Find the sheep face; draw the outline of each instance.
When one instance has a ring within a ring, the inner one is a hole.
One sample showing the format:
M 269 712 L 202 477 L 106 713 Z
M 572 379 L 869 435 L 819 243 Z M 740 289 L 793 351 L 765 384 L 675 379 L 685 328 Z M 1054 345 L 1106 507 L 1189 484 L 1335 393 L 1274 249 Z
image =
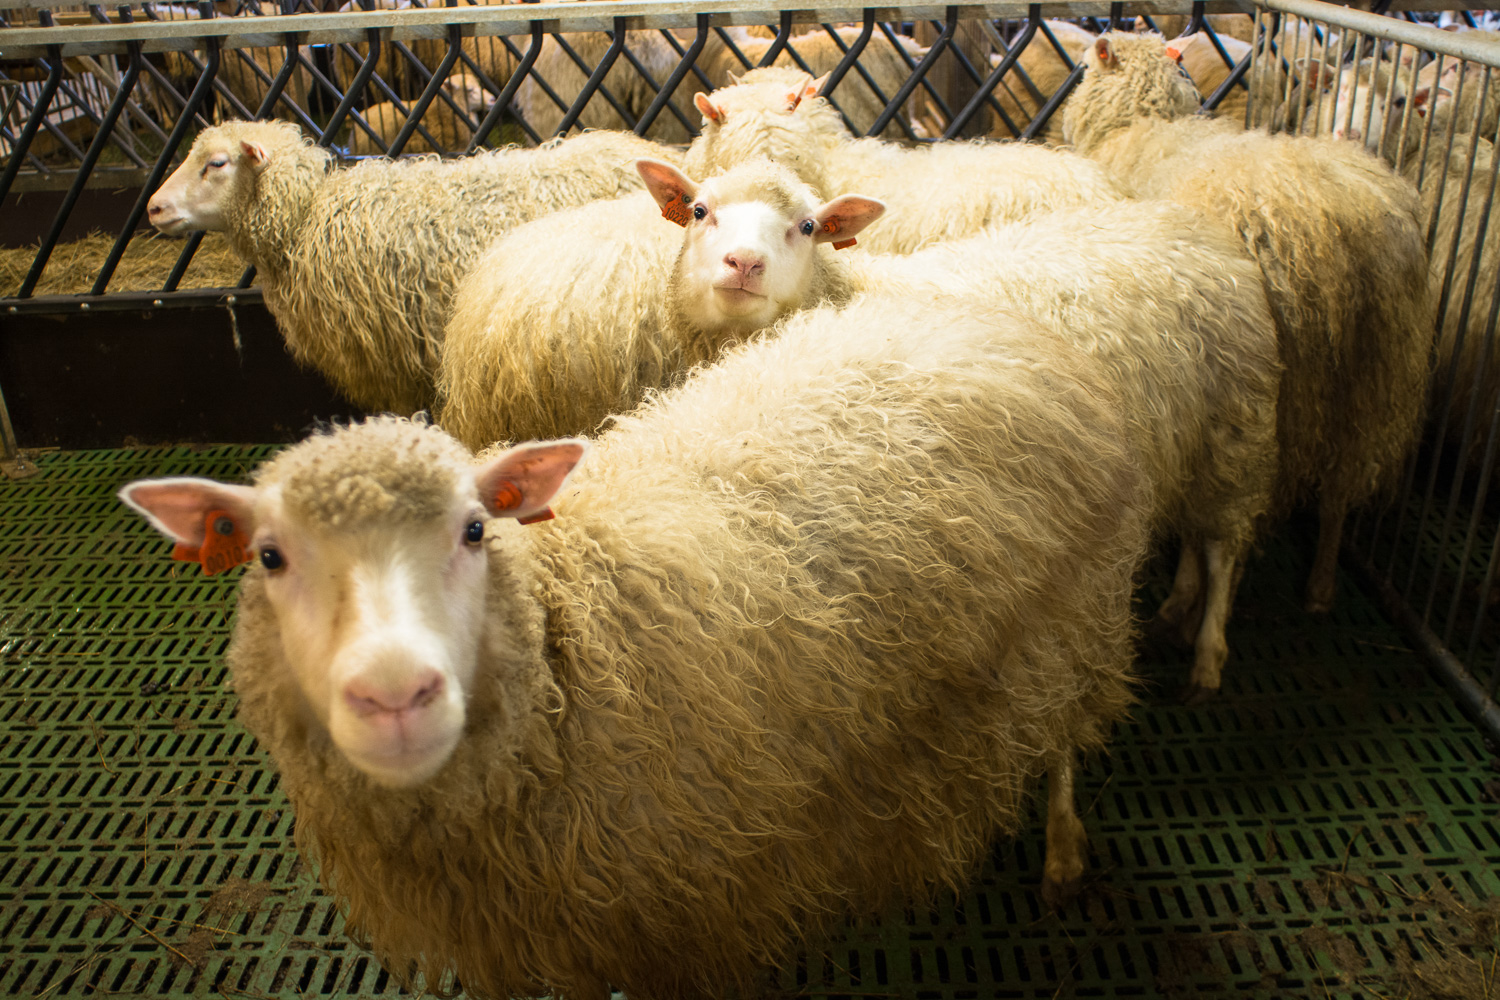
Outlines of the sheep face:
M 465 704 L 485 627 L 487 563 L 485 522 L 492 517 L 530 518 L 544 510 L 584 451 L 581 441 L 513 448 L 481 466 L 471 466 L 461 447 L 437 429 L 388 417 L 320 436 L 288 451 L 263 470 L 254 489 L 199 479 L 145 480 L 126 486 L 120 497 L 181 547 L 207 552 L 206 538 L 225 522 L 242 541 L 272 620 L 240 623 L 243 628 L 273 628 L 279 640 L 279 667 L 301 698 L 301 707 L 354 767 L 382 786 L 410 788 L 439 772 L 461 740 L 466 722 Z
M 699 185 L 668 164 L 643 159 L 636 164 L 666 218 L 683 226 L 686 232 L 673 277 L 673 303 L 686 320 L 702 330 L 743 334 L 767 326 L 783 314 L 803 306 L 812 286 L 818 243 L 833 243 L 837 248 L 852 244 L 856 234 L 885 211 L 882 202 L 850 194 L 820 205 L 810 188 L 788 171 L 765 160 L 745 165 Z
M 175 236 L 196 230 L 227 231 L 237 191 L 264 170 L 279 146 L 289 139 L 300 144 L 301 137 L 294 124 L 269 122 L 259 123 L 233 122 L 207 129 L 199 135 L 187 157 L 152 196 L 147 211 L 149 222 L 164 234 Z

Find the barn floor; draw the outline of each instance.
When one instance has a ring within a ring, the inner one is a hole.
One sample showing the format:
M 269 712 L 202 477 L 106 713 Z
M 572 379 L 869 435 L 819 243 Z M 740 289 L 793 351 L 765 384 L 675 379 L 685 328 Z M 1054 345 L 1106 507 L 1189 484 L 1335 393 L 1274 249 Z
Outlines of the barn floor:
M 1230 635 L 1233 652 L 1222 698 L 1204 709 L 1179 708 L 1172 699 L 1185 670 L 1180 654 L 1149 642 L 1143 648 L 1144 700 L 1106 758 L 1091 762 L 1080 793 L 1097 865 L 1085 897 L 1059 917 L 1044 914 L 1037 895 L 1043 834 L 1037 822 L 1015 843 L 1001 844 L 965 894 L 942 896 L 933 911 L 895 912 L 855 929 L 813 961 L 778 975 L 789 995 L 955 999 L 985 997 L 1500 997 L 1500 777 L 1483 742 L 1378 612 L 1347 580 L 1330 619 L 1311 619 L 1298 609 L 1303 547 L 1281 537 L 1250 566 Z M 40 476 L 0 487 L 0 997 L 395 995 L 400 991 L 365 953 L 342 936 L 339 915 L 289 848 L 293 816 L 253 742 L 237 726 L 222 663 L 237 574 L 206 579 L 167 558 L 167 546 L 113 498 L 124 480 L 163 473 L 239 477 L 270 448 L 218 447 L 43 454 Z

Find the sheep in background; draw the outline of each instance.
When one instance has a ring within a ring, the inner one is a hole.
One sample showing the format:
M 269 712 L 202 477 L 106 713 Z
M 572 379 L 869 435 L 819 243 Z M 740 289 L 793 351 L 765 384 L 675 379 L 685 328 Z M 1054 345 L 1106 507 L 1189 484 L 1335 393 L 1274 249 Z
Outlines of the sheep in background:
M 1204 16 L 1204 20 L 1226 46 L 1231 40 L 1247 44 L 1255 42 L 1256 22 L 1247 14 L 1212 14 Z M 1135 30 L 1145 32 L 1154 31 L 1168 38 L 1181 37 L 1191 22 L 1190 15 L 1168 14 L 1151 15 L 1156 28 L 1151 28 L 1143 18 L 1136 17 Z
M 1285 372 L 1278 407 L 1281 466 L 1278 507 L 1284 509 L 1317 495 L 1320 512 L 1320 537 L 1306 596 L 1310 610 L 1327 610 L 1333 598 L 1342 522 L 1349 508 L 1378 494 L 1397 477 L 1420 427 L 1432 330 L 1417 194 L 1382 162 L 1351 142 L 1268 135 L 1193 116 L 1198 100 L 1159 36 L 1104 34 L 1086 57 L 1088 72 L 1064 108 L 1066 129 L 1076 149 L 1104 165 L 1121 186 L 1136 197 L 1168 199 L 1224 221 L 1237 231 L 1259 265 L 1277 326 Z
M 796 309 L 847 301 L 859 291 L 924 301 L 946 294 L 1025 315 L 1104 362 L 1119 388 L 1138 448 L 1137 466 L 1150 471 L 1156 525 L 1184 536 L 1193 572 L 1203 552 L 1207 594 L 1187 569 L 1160 617 L 1199 649 L 1188 697 L 1216 691 L 1227 650 L 1224 633 L 1237 565 L 1268 502 L 1275 468 L 1275 402 L 1279 371 L 1274 328 L 1254 264 L 1229 233 L 1173 206 L 1125 203 L 1049 215 L 901 258 L 838 254 L 818 243 L 867 238 L 879 204 L 851 194 L 820 205 L 814 192 L 783 167 L 758 161 L 698 184 L 665 163 L 638 163 L 655 202 L 641 195 L 561 212 L 518 229 L 496 244 L 461 287 L 447 333 L 440 382 L 440 423 L 472 448 L 498 440 L 590 432 L 606 414 L 633 405 L 645 394 Z M 656 206 L 685 228 L 680 242 L 655 214 Z M 548 254 L 526 256 L 526 246 L 547 246 Z M 1116 306 L 1128 294 L 1131 310 Z
M 252 115 L 257 112 L 286 63 L 286 48 L 282 47 L 225 49 L 221 52 L 219 68 L 215 78 L 215 88 L 223 87 Z M 286 100 L 279 99 L 270 112 L 274 116 L 289 120 L 294 116 L 287 102 L 304 109 L 308 107 L 313 81 L 312 75 L 305 66 L 299 65 L 293 70 L 283 91 Z M 166 51 L 161 54 L 166 75 L 173 81 L 186 85 L 185 94 L 198 79 L 201 72 L 186 52 Z M 234 118 L 238 112 L 219 98 L 214 103 L 214 120 L 221 121 Z M 207 57 L 195 54 L 200 63 Z M 197 9 L 192 9 L 192 18 L 197 16 Z
M 764 161 L 745 164 L 707 183 L 716 212 L 734 214 L 743 205 L 775 200 L 784 216 L 742 247 L 737 287 L 718 295 L 683 270 L 693 260 L 682 231 L 662 220 L 656 201 L 645 192 L 558 212 L 515 229 L 487 249 L 458 288 L 447 329 L 438 383 L 440 424 L 475 451 L 497 441 L 592 433 L 606 416 L 637 406 L 648 390 L 667 387 L 693 366 L 711 361 L 726 347 L 773 323 L 782 313 L 824 302 L 846 303 L 853 293 L 838 257 L 821 244 L 854 237 L 882 213 L 879 202 L 847 195 L 820 206 L 807 187 L 783 169 Z M 811 233 L 791 232 L 804 221 L 813 224 Z
M 402 153 L 465 152 L 473 135 L 473 130 L 445 100 L 441 94 L 437 94 L 429 105 L 420 123 L 440 146 L 436 151 L 419 130 L 413 132 L 403 149 Z M 387 102 L 368 109 L 364 114 L 365 120 L 378 135 L 379 144 L 363 130 L 355 128 L 350 152 L 355 155 L 380 155 L 385 153 L 407 122 L 408 117 L 400 112 L 393 103 Z M 476 78 L 469 73 L 458 73 L 444 82 L 443 88 L 466 116 L 478 119 L 486 114 L 493 100 Z
M 673 153 L 629 134 L 596 133 L 530 150 L 506 149 L 448 161 L 420 157 L 402 161 L 368 160 L 348 170 L 331 170 L 331 153 L 310 144 L 295 125 L 276 122 L 231 122 L 202 131 L 182 164 L 152 197 L 147 213 L 154 227 L 172 236 L 195 230 L 223 231 L 242 258 L 257 268 L 266 303 L 297 361 L 320 370 L 351 402 L 367 409 L 409 413 L 433 403 L 432 383 L 453 291 L 489 241 L 516 225 L 561 207 L 622 194 L 640 185 L 638 179 L 619 169 L 621 163 L 642 155 L 671 157 Z
M 693 997 L 746 989 L 763 967 L 843 922 L 967 879 L 997 837 L 1018 828 L 1028 785 L 1051 771 L 1043 895 L 1056 903 L 1082 872 L 1086 837 L 1070 800 L 1073 753 L 1100 746 L 1131 700 L 1132 581 L 1143 552 L 1142 491 L 1108 381 L 1089 357 L 1011 317 L 959 305 L 878 299 L 802 314 L 618 422 L 571 472 L 586 448 L 571 440 L 521 445 L 479 463 L 440 430 L 388 417 L 312 438 L 262 467 L 252 488 L 185 479 L 135 482 L 121 494 L 172 539 L 197 547 L 208 516 L 229 518 L 257 560 L 244 578 L 229 655 L 241 720 L 273 758 L 296 813 L 295 838 L 356 933 L 397 979 L 461 983 L 476 998 L 542 994 L 604 1000 L 611 986 L 634 996 Z
M 910 252 L 930 243 L 969 236 L 988 227 L 1054 208 L 1108 204 L 1120 198 L 1116 186 L 1096 164 L 1074 154 L 1023 143 L 950 142 L 913 149 L 871 138 L 854 139 L 825 100 L 813 97 L 819 84 L 808 77 L 777 68 L 748 72 L 740 84 L 694 98 L 704 117 L 703 134 L 691 145 L 682 167 L 690 177 L 710 177 L 758 155 L 791 168 L 825 199 L 844 191 L 856 191 L 884 202 L 888 214 L 869 235 L 866 247 L 875 252 Z

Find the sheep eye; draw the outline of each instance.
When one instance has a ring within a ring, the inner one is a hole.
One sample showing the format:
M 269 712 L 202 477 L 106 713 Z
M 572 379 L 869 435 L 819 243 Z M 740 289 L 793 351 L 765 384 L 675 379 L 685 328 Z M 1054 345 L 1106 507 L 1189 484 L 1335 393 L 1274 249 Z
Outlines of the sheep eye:
M 707 214 L 706 208 L 702 204 L 694 205 L 693 212 L 693 218 L 697 220 L 702 220 Z
M 814 233 L 815 227 L 813 220 L 809 219 L 803 221 L 799 226 L 801 233 L 805 236 L 810 236 Z
M 484 526 L 481 521 L 475 520 L 468 524 L 465 531 L 465 540 L 471 544 L 477 544 L 482 541 L 484 533 Z
M 1392 103 L 1395 108 L 1403 108 L 1406 103 L 1406 98 L 1403 96 L 1397 96 Z
M 282 556 L 278 550 L 270 545 L 260 549 L 259 558 L 261 564 L 265 569 L 273 571 L 283 568 L 285 564 Z

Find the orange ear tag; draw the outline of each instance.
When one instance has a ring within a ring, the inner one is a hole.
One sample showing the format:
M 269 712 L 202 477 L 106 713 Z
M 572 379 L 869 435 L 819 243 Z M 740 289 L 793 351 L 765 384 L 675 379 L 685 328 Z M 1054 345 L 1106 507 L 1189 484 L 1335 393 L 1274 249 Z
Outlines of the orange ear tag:
M 248 550 L 248 538 L 233 520 L 228 511 L 212 510 L 205 514 L 204 529 L 204 543 L 196 549 L 182 543 L 176 543 L 172 555 L 173 560 L 199 562 L 206 576 L 215 575 L 250 561 L 251 555 Z
M 691 214 L 688 205 L 689 198 L 685 195 L 678 199 L 674 199 L 663 206 L 661 211 L 662 217 L 681 226 L 686 227 L 691 218 Z
M 822 232 L 830 235 L 835 234 L 839 231 L 839 227 L 836 221 L 831 219 L 823 222 L 822 227 Z M 856 245 L 857 240 L 853 238 L 843 240 L 835 241 L 831 244 L 834 250 L 841 250 Z
M 502 480 L 496 488 L 494 500 L 496 510 L 501 513 L 520 508 L 523 502 L 522 493 L 515 483 L 509 480 Z M 525 525 L 553 519 L 555 515 L 549 507 L 529 516 L 516 518 L 519 524 Z
M 1166 56 L 1176 62 L 1180 63 L 1182 58 L 1181 52 L 1173 47 L 1166 47 L 1165 52 Z

